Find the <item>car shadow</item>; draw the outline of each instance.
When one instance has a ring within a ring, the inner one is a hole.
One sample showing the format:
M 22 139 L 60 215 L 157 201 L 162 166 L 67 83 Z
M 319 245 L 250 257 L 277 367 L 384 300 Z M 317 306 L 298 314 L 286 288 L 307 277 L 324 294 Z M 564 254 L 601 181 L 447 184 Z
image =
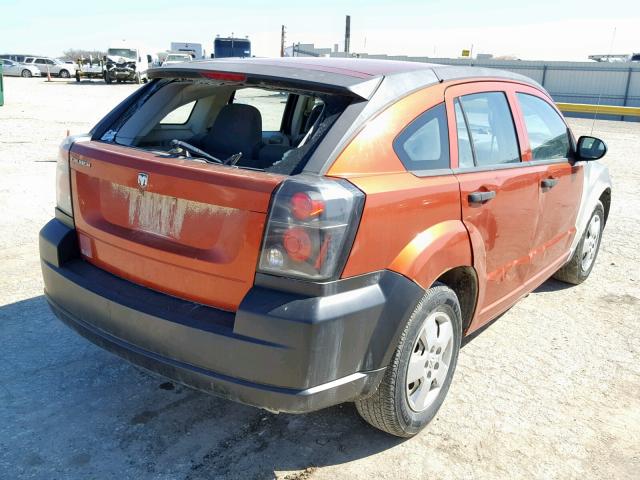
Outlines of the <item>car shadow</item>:
M 571 288 L 576 286 L 571 284 L 570 284 L 556 280 L 557 279 L 550 278 L 533 291 L 532 293 L 545 293 L 565 290 Z
M 550 278 L 541 285 L 531 292 L 531 294 L 542 293 L 547 293 L 565 290 L 575 286 Z M 470 343 L 481 334 L 492 326 L 509 311 L 513 308 L 513 306 L 508 309 L 470 334 L 467 335 L 463 338 L 461 347 L 464 347 Z
M 42 295 L 0 307 L 0 339 L 4 340 L 3 353 L 5 361 L 0 363 L 0 411 L 7 434 L 3 443 L 9 447 L 0 457 L 26 474 L 39 475 L 52 471 L 79 478 L 92 471 L 110 479 L 125 467 L 136 478 L 152 478 L 172 471 L 172 478 L 255 478 L 274 477 L 274 472 L 312 470 L 317 467 L 342 464 L 373 455 L 398 445 L 403 440 L 373 429 L 359 417 L 353 404 L 345 404 L 304 415 L 276 414 L 224 400 L 184 387 L 143 371 L 91 344 L 66 327 L 52 315 Z M 41 410 L 25 416 L 17 414 L 37 402 Z M 172 458 L 179 453 L 181 460 L 179 469 Z M 77 462 L 79 452 L 83 453 L 82 462 Z M 110 463 L 102 462 L 102 458 L 111 458 Z
M 146 372 L 95 346 L 69 329 L 54 317 L 42 295 L 0 307 L 0 339 L 3 343 L 0 367 L 0 416 L 3 420 L 3 448 L 0 452 L 0 465 L 14 465 L 18 474 L 45 477 L 52 472 L 72 478 L 82 478 L 98 473 L 101 478 L 119 478 L 124 468 L 135 478 L 157 478 L 161 476 L 191 480 L 203 478 L 272 478 L 276 472 L 303 471 L 292 478 L 303 478 L 317 467 L 340 465 L 374 455 L 399 445 L 405 440 L 388 435 L 371 427 L 360 419 L 352 402 L 303 415 L 276 414 L 224 400 L 191 389 Z M 570 286 L 550 279 L 534 292 L 553 292 Z M 420 437 L 434 434 L 428 428 Z M 475 331 L 464 343 L 478 336 Z M 488 328 L 495 320 L 480 330 Z

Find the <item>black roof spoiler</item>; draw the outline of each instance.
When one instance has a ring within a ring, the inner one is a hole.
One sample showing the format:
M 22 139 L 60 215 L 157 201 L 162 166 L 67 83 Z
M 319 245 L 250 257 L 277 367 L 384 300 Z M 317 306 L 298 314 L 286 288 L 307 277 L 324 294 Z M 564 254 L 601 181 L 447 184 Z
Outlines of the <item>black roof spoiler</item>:
M 300 68 L 293 68 L 286 66 L 225 61 L 196 61 L 177 66 L 153 68 L 148 70 L 148 79 L 174 78 L 212 80 L 220 83 L 290 88 L 349 96 L 361 100 L 368 100 L 373 96 L 384 76 L 363 75 L 357 76 L 340 72 Z

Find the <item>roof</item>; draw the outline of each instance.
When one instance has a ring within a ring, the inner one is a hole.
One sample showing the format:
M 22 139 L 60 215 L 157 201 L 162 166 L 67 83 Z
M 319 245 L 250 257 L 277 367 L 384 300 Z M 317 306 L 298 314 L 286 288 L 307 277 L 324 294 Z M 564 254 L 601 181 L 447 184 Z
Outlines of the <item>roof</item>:
M 168 68 L 149 70 L 149 78 L 185 77 L 190 78 L 200 77 L 201 72 L 218 72 L 246 74 L 250 79 L 284 81 L 302 86 L 352 95 L 365 99 L 370 99 L 384 78 L 402 84 L 404 91 L 417 89 L 434 83 L 456 79 L 484 77 L 517 81 L 541 88 L 535 81 L 522 75 L 502 70 L 465 66 L 443 65 L 419 62 L 349 58 L 337 58 L 284 57 L 280 58 L 231 58 L 196 61 Z

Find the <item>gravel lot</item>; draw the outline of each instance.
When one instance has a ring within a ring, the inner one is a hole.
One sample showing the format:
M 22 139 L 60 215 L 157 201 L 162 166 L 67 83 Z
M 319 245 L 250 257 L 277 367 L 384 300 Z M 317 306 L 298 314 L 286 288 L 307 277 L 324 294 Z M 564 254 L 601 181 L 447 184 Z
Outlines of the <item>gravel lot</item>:
M 615 183 L 611 214 L 597 263 L 589 281 L 575 288 L 551 280 L 526 298 L 463 349 L 450 393 L 436 420 L 421 435 L 403 442 L 367 427 L 350 403 L 304 416 L 277 415 L 210 397 L 150 376 L 85 341 L 54 318 L 43 299 L 36 232 L 53 215 L 56 148 L 66 132 L 83 133 L 137 86 L 5 78 L 5 106 L 0 108 L 0 205 L 5 212 L 0 221 L 0 478 L 198 479 L 203 478 L 279 478 L 284 479 L 395 478 L 640 478 L 640 251 L 639 169 L 636 161 L 640 147 L 640 123 L 597 121 L 594 132 L 609 143 L 608 163 Z M 570 120 L 577 134 L 590 132 L 590 120 Z

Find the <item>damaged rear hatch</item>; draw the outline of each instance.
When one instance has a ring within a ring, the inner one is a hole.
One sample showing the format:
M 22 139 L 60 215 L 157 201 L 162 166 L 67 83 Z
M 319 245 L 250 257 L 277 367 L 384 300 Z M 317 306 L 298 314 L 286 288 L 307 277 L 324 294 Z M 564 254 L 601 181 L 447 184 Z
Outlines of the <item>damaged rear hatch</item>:
M 135 93 L 94 128 L 91 138 L 73 144 L 69 151 L 73 213 L 82 257 L 94 265 L 137 284 L 178 297 L 234 312 L 253 283 L 272 193 L 283 180 L 301 168 L 344 109 L 354 102 L 363 102 L 375 85 L 363 86 L 370 78 L 347 77 L 343 74 L 313 72 L 306 78 L 291 70 L 289 76 L 253 65 L 248 73 L 232 65 L 233 72 L 198 69 L 194 62 L 188 69 L 178 70 L 167 68 L 149 74 L 155 80 Z M 268 93 L 277 88 L 287 96 L 282 132 L 262 132 L 263 140 L 251 153 L 246 152 L 238 165 L 218 164 L 192 151 L 177 148 L 174 139 L 184 140 L 204 148 L 215 126 L 216 110 L 221 111 L 240 97 L 239 91 L 247 86 L 266 88 Z M 306 131 L 287 131 L 293 126 L 284 123 L 294 110 L 303 112 L 306 105 L 296 106 L 298 101 L 309 102 L 309 117 L 323 115 Z M 192 109 L 184 123 L 162 123 L 166 115 L 186 106 Z M 287 171 L 275 168 L 283 162 L 273 151 L 297 162 Z M 322 114 L 311 114 L 318 105 L 322 105 Z

